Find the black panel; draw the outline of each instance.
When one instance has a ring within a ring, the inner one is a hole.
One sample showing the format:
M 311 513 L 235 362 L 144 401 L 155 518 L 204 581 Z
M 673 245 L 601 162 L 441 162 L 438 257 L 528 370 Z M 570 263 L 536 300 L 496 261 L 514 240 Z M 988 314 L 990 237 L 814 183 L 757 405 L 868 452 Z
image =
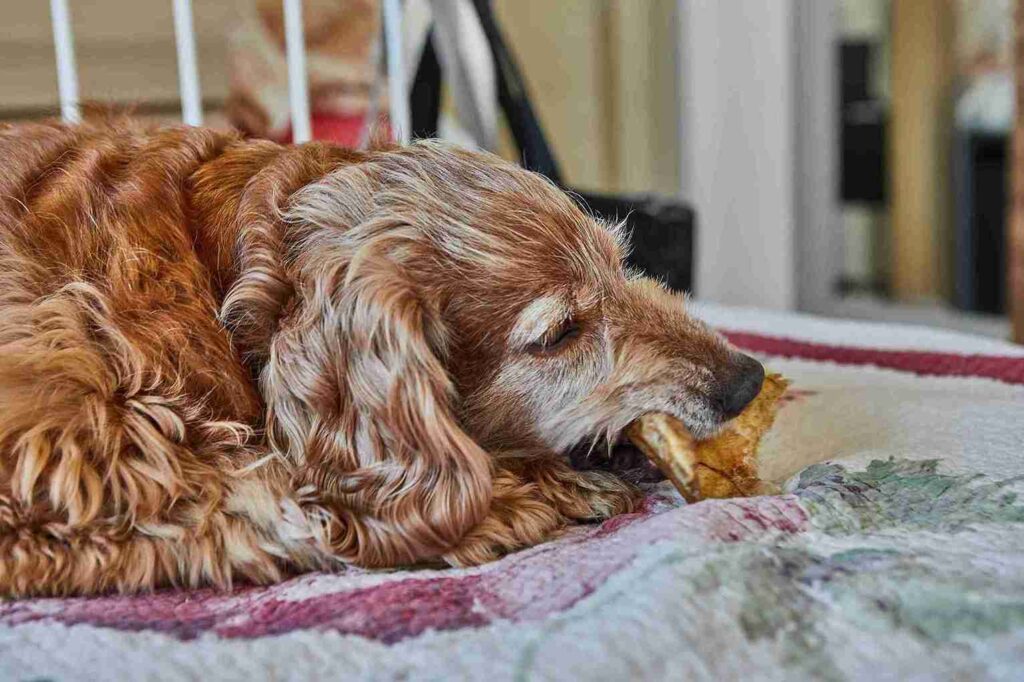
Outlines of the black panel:
M 961 134 L 958 146 L 960 152 L 958 182 L 963 185 L 958 188 L 957 233 L 957 302 L 961 307 L 975 311 L 1002 314 L 1006 312 L 1006 227 L 1009 141 L 1007 136 L 966 132 Z
M 648 195 L 604 195 L 584 193 L 577 197 L 581 204 L 596 214 L 612 222 L 627 217 L 627 225 L 631 232 L 631 252 L 627 263 L 663 281 L 671 288 L 678 291 L 692 291 L 695 220 L 694 211 L 687 205 L 677 200 Z
M 886 203 L 886 140 L 887 112 L 884 102 L 871 97 L 870 68 L 872 56 L 877 47 L 873 44 L 848 42 L 840 44 L 841 94 L 840 110 L 841 164 L 841 198 L 844 203 L 866 203 L 876 205 Z

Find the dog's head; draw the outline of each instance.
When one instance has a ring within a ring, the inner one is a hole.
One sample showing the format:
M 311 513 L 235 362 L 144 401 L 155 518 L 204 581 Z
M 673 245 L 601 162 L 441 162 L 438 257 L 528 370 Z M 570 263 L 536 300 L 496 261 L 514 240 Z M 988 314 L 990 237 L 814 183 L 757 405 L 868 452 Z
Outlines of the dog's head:
M 272 340 L 262 379 L 268 403 L 270 434 L 277 448 L 308 465 L 308 482 L 329 490 L 377 519 L 359 526 L 352 550 L 361 563 L 379 564 L 421 557 L 449 546 L 487 511 L 493 457 L 537 455 L 566 457 L 586 466 L 615 466 L 614 449 L 625 426 L 647 411 L 669 412 L 698 436 L 709 436 L 753 399 L 762 382 L 763 368 L 685 312 L 685 299 L 623 266 L 625 236 L 621 226 L 608 226 L 581 211 L 573 200 L 546 180 L 493 157 L 429 142 L 369 154 L 362 162 L 342 167 L 292 196 L 283 218 L 290 232 L 283 265 L 294 279 L 295 300 Z

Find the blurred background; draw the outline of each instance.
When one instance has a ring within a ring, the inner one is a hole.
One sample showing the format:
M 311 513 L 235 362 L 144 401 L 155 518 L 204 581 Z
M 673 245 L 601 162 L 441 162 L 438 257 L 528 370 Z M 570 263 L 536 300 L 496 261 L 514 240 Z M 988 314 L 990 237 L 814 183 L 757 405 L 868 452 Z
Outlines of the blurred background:
M 1010 337 L 1008 272 L 1011 145 L 1014 116 L 1014 4 L 1013 0 L 559 0 L 494 0 L 493 8 L 568 185 L 606 193 L 650 193 L 685 201 L 697 214 L 691 285 L 698 298 L 724 303 L 937 325 L 1002 337 Z M 290 137 L 281 7 L 276 0 L 193 0 L 194 19 L 205 123 L 283 140 Z M 81 99 L 132 108 L 139 115 L 171 123 L 181 118 L 172 8 L 170 0 L 70 0 Z M 378 0 L 307 0 L 303 3 L 314 136 L 356 145 L 366 141 L 367 122 L 388 108 L 382 81 Z M 48 2 L 7 3 L 0 43 L 0 120 L 48 117 L 58 111 L 53 39 Z M 442 100 L 441 132 L 452 139 L 495 149 L 514 160 L 518 153 L 500 116 L 492 140 L 467 123 L 458 103 L 447 92 Z

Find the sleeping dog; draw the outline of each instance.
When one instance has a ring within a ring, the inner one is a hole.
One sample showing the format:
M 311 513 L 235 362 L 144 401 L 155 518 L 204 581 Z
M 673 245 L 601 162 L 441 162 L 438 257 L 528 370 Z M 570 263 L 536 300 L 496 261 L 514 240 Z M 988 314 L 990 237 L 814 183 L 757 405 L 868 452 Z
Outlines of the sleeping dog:
M 379 568 L 424 563 L 475 564 L 544 540 L 568 524 L 631 511 L 652 468 L 620 435 L 629 422 L 652 410 L 674 415 L 697 437 L 711 435 L 758 394 L 764 369 L 686 313 L 684 299 L 623 266 L 624 228 L 595 220 L 546 179 L 491 156 L 431 141 L 359 152 L 317 143 L 289 147 L 196 128 L 148 129 L 124 119 L 72 127 L 51 123 L 0 128 L 0 529 L 0 594 L 78 594 L 278 580 L 294 572 L 352 564 Z

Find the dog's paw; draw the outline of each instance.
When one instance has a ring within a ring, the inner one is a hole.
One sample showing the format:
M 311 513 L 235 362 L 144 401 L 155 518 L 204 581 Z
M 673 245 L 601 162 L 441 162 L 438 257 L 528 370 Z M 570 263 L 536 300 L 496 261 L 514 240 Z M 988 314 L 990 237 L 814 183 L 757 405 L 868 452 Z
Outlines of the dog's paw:
M 555 536 L 559 530 L 574 522 L 604 519 L 634 510 L 641 499 L 641 493 L 637 488 L 608 473 L 594 471 L 578 472 L 556 460 L 512 462 L 497 471 L 494 476 L 492 505 L 489 515 L 468 533 L 458 545 L 444 556 L 445 561 L 454 566 L 475 565 L 488 562 L 510 552 L 541 543 Z
M 477 565 L 493 560 L 504 554 L 543 542 L 571 521 L 553 503 L 542 494 L 542 490 L 535 482 L 525 479 L 522 471 L 503 468 L 495 472 L 493 480 L 493 494 L 490 513 L 466 535 L 458 545 L 444 556 L 445 561 L 456 566 Z
M 578 471 L 559 460 L 544 466 L 538 467 L 528 472 L 529 477 L 535 482 L 544 497 L 552 502 L 562 515 L 575 521 L 603 520 L 636 509 L 642 499 L 642 492 L 635 486 L 608 472 L 592 470 Z

